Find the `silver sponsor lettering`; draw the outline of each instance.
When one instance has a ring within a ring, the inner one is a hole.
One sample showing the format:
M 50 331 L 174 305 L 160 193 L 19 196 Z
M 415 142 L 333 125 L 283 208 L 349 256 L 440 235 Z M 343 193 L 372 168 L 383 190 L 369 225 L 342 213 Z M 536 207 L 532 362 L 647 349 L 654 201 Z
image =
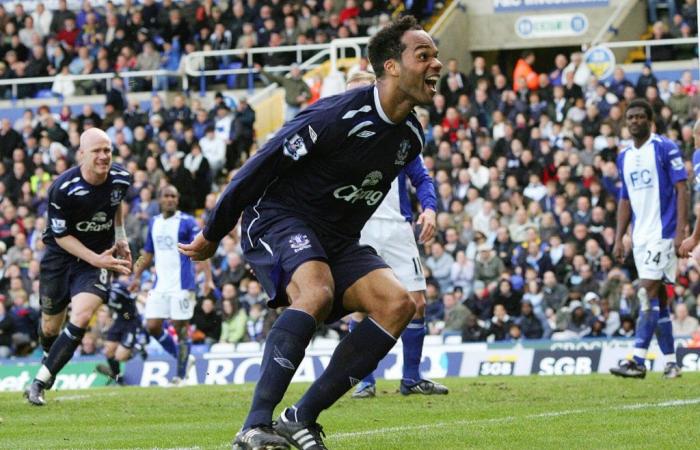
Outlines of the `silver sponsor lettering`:
M 110 220 L 105 223 L 98 223 L 91 221 L 86 221 L 78 222 L 76 226 L 76 230 L 83 232 L 100 232 L 110 230 L 112 227 L 114 221 Z
M 384 196 L 383 192 L 374 190 L 366 190 L 352 185 L 344 186 L 337 189 L 333 193 L 335 198 L 343 200 L 353 204 L 359 200 L 364 200 L 367 205 L 370 206 L 374 205 L 380 202 Z

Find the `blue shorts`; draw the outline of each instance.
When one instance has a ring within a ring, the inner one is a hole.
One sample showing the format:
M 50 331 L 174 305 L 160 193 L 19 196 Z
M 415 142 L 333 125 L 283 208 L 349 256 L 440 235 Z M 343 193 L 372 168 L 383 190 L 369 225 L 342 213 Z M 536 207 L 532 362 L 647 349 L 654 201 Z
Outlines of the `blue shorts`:
M 101 298 L 103 302 L 108 302 L 111 282 L 111 274 L 108 270 L 97 268 L 73 256 L 59 253 L 48 249 L 40 264 L 40 301 L 42 312 L 51 315 L 59 314 L 67 308 L 72 298 L 79 293 L 91 293 Z
M 128 320 L 119 317 L 114 322 L 107 332 L 106 335 L 106 340 L 112 342 L 119 342 L 124 347 L 131 350 L 137 343 L 141 343 L 143 331 L 140 322 L 140 318 L 133 318 Z
M 351 312 L 343 308 L 342 299 L 346 290 L 359 279 L 374 270 L 389 267 L 371 246 L 359 245 L 359 240 L 318 234 L 302 219 L 283 212 L 264 210 L 258 215 L 244 215 L 242 224 L 243 234 L 242 245 L 246 262 L 250 265 L 259 281 L 271 299 L 268 303 L 269 307 L 289 306 L 289 302 L 286 292 L 286 288 L 295 270 L 305 262 L 314 260 L 323 261 L 329 265 L 335 286 L 333 308 L 325 322 L 333 323 Z

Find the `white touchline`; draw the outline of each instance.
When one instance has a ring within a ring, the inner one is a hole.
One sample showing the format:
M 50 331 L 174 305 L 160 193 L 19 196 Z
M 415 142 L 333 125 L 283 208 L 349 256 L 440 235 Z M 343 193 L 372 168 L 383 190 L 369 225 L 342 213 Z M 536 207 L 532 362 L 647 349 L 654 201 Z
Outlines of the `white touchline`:
M 82 394 L 68 395 L 57 397 L 56 400 L 57 402 L 64 401 L 80 400 L 92 398 L 97 397 L 102 397 L 115 396 L 118 394 L 114 392 L 109 392 L 107 393 L 100 393 Z
M 606 411 L 617 411 L 662 408 L 693 405 L 700 404 L 700 398 L 684 399 L 667 401 L 656 403 L 640 403 L 599 408 L 601 407 L 592 408 L 565 410 L 540 413 L 521 416 L 511 416 L 483 419 L 464 420 L 415 425 L 382 428 L 364 431 L 340 433 L 331 435 L 326 439 L 331 440 L 339 440 L 390 433 L 413 431 L 420 431 L 435 428 L 441 428 L 446 426 L 463 425 L 488 425 L 521 420 L 528 420 L 551 417 L 557 417 Z

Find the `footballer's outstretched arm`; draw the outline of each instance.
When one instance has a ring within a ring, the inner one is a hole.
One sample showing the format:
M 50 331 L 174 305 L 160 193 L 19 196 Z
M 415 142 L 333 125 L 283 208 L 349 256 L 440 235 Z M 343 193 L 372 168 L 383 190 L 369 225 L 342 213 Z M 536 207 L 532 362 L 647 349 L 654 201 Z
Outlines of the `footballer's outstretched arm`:
M 675 187 L 677 194 L 677 217 L 676 236 L 674 240 L 674 246 L 677 256 L 682 257 L 686 257 L 689 252 L 681 253 L 682 241 L 684 240 L 688 223 L 689 195 L 687 185 L 685 180 L 676 183 Z
M 115 213 L 115 236 L 116 256 L 129 262 L 129 266 L 131 267 L 132 259 L 128 240 L 125 229 L 125 218 L 128 212 L 128 207 L 125 201 L 121 201 L 119 207 Z
M 420 154 L 406 166 L 405 171 L 416 190 L 417 195 L 422 207 L 422 211 L 417 220 L 417 224 L 422 226 L 419 240 L 422 243 L 427 241 L 433 238 L 436 228 L 436 220 L 437 198 L 433 181 L 424 164 L 423 158 Z

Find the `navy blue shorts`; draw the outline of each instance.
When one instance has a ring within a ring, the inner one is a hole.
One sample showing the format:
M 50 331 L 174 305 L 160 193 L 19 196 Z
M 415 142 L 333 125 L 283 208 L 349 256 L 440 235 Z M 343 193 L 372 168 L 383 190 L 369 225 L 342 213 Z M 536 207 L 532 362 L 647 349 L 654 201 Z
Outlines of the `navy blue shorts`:
M 371 246 L 359 245 L 359 240 L 319 235 L 301 219 L 281 212 L 263 211 L 259 215 L 243 222 L 243 247 L 245 259 L 254 271 L 257 278 L 271 299 L 268 303 L 269 307 L 289 306 L 289 302 L 286 292 L 286 288 L 295 270 L 303 263 L 314 260 L 323 261 L 329 265 L 335 284 L 335 294 L 332 310 L 325 322 L 329 324 L 338 320 L 351 312 L 343 308 L 342 299 L 346 290 L 359 279 L 374 270 L 389 267 Z
M 108 302 L 111 276 L 109 270 L 97 268 L 73 256 L 53 252 L 49 249 L 41 260 L 40 267 L 40 300 L 42 312 L 51 315 L 59 314 L 67 308 L 73 296 L 85 292 L 94 294 L 101 298 L 103 302 Z
M 106 333 L 106 341 L 119 342 L 124 347 L 128 349 L 133 348 L 135 344 L 139 343 L 139 338 L 140 340 L 142 330 L 140 322 L 138 318 L 126 320 L 121 317 L 115 320 L 115 321 Z

